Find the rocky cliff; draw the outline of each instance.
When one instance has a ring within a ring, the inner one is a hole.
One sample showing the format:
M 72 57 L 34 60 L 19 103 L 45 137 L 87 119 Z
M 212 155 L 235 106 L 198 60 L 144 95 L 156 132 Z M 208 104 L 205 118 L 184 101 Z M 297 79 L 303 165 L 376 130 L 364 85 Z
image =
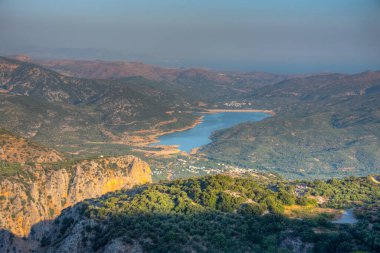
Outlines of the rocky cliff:
M 17 173 L 11 176 L 4 177 L 0 177 L 0 228 L 21 237 L 28 237 L 31 233 L 31 227 L 35 224 L 41 221 L 51 220 L 60 214 L 63 209 L 83 200 L 89 198 L 97 197 L 109 192 L 131 187 L 151 182 L 151 172 L 147 163 L 133 156 L 123 156 L 114 158 L 103 158 L 92 160 L 85 160 L 73 163 L 63 162 L 60 164 L 42 166 L 38 168 L 27 165 L 23 165 L 22 173 Z M 39 231 L 32 231 L 34 235 Z

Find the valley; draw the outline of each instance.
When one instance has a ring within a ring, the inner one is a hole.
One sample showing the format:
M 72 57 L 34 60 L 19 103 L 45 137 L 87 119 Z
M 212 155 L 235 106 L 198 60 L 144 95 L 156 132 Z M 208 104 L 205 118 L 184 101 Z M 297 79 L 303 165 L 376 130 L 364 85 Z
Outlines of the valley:
M 227 73 L 201 69 L 171 69 L 134 63 L 96 61 L 33 61 L 48 67 L 66 73 L 62 75 L 34 64 L 32 59 L 23 62 L 3 58 L 2 88 L 9 93 L 0 94 L 3 115 L 0 119 L 0 126 L 64 152 L 69 152 L 73 158 L 129 153 L 134 152 L 141 157 L 152 156 L 171 156 L 183 155 L 178 150 L 166 147 L 148 147 L 163 135 L 190 129 L 199 123 L 199 113 L 257 110 L 273 114 L 271 118 L 255 123 L 243 123 L 233 127 L 214 132 L 211 137 L 212 142 L 198 149 L 193 156 L 209 159 L 243 168 L 275 172 L 291 178 L 343 176 L 350 175 L 364 175 L 378 171 L 380 107 L 377 88 L 380 84 L 380 72 L 368 72 L 352 75 L 337 74 L 279 75 L 263 73 Z M 45 87 L 46 80 L 52 83 Z M 112 76 L 112 79 L 98 79 Z
M 0 0 L 0 253 L 380 253 L 380 6 L 378 0 L 262 1 L 257 0 L 215 1 L 150 1 Z
M 378 180 L 380 149 L 380 103 L 379 98 L 380 72 L 367 72 L 353 75 L 337 74 L 281 75 L 262 73 L 217 72 L 204 69 L 171 69 L 135 63 L 92 61 L 35 61 L 25 57 L 0 57 L 0 207 L 0 251 L 21 252 L 161 252 L 278 252 L 346 252 L 350 249 L 374 253 L 380 248 L 377 213 L 380 196 Z M 357 223 L 338 222 L 346 218 L 345 209 L 356 219 Z M 236 238 L 231 243 L 225 238 Z

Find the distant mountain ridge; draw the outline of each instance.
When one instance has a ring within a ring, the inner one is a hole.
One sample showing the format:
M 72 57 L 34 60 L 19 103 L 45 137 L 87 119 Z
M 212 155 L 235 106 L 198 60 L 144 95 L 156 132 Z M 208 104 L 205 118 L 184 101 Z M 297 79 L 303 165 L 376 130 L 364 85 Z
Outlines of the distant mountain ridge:
M 267 80 L 271 79 L 275 82 L 290 75 L 279 75 L 261 72 L 244 73 L 209 70 L 205 68 L 171 68 L 145 64 L 141 62 L 112 61 L 92 60 L 35 60 L 29 59 L 37 64 L 57 71 L 63 74 L 84 78 L 103 79 L 129 77 L 140 76 L 149 79 L 159 81 L 168 81 L 172 82 L 186 77 L 190 78 L 198 75 L 203 76 L 207 79 L 222 83 L 231 83 L 240 80 L 248 81 L 250 79 L 257 81 Z

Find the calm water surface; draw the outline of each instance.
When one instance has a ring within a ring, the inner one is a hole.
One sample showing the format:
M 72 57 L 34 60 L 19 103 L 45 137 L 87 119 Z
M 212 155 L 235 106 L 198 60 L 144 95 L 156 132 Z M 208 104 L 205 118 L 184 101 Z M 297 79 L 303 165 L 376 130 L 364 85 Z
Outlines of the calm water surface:
M 353 209 L 348 209 L 344 211 L 342 216 L 337 220 L 333 221 L 333 223 L 340 224 L 353 224 L 357 223 L 357 219 L 355 217 L 353 213 Z
M 164 135 L 159 138 L 159 142 L 153 145 L 179 145 L 179 149 L 183 151 L 190 152 L 194 148 L 202 146 L 207 144 L 211 142 L 209 138 L 211 134 L 215 131 L 231 127 L 240 123 L 249 121 L 253 122 L 263 120 L 263 119 L 272 116 L 266 113 L 250 112 L 225 112 L 221 113 L 209 114 L 204 114 L 203 121 L 195 127 L 189 130 Z

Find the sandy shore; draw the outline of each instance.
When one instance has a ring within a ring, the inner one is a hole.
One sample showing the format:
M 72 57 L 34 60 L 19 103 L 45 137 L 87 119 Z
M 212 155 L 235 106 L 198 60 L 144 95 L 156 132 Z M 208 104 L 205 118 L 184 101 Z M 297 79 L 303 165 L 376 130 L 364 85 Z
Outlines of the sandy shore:
M 181 132 L 184 131 L 189 130 L 195 127 L 199 124 L 202 123 L 204 116 L 199 116 L 191 125 L 181 128 L 174 129 L 169 131 L 163 131 L 158 133 L 151 136 L 154 141 L 151 143 L 155 143 L 158 142 L 158 137 L 169 134 L 177 132 Z
M 137 131 L 132 134 L 134 135 L 128 136 L 129 141 L 129 145 L 130 144 L 138 146 L 148 146 L 155 143 L 159 142 L 158 139 L 161 136 L 177 132 L 181 132 L 184 131 L 191 129 L 195 127 L 203 121 L 204 116 L 199 116 L 192 124 L 185 127 L 173 129 L 174 130 L 165 131 L 153 130 L 155 129 Z

